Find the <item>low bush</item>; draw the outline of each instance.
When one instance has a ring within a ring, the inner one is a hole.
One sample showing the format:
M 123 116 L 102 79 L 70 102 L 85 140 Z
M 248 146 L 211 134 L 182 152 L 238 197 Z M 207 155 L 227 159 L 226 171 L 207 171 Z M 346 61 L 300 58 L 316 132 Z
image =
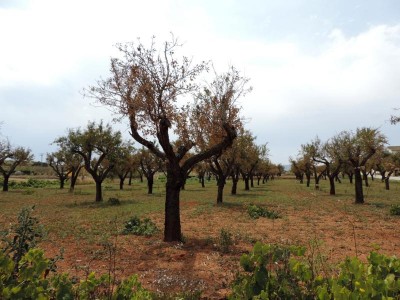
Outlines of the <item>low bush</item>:
M 400 214 L 400 205 L 392 205 L 390 209 L 390 214 L 393 215 L 399 216 Z
M 108 203 L 111 205 L 119 205 L 121 204 L 119 199 L 117 198 L 111 197 L 108 199 Z
M 232 233 L 225 229 L 221 229 L 220 234 L 218 240 L 218 247 L 221 252 L 226 253 L 230 252 L 231 248 L 234 243 L 233 242 Z
M 252 204 L 250 204 L 247 209 L 249 216 L 254 219 L 257 219 L 261 217 L 265 217 L 271 219 L 275 219 L 280 218 L 280 215 L 274 211 L 270 211 L 267 209 L 263 207 Z
M 151 236 L 160 230 L 157 227 L 150 219 L 146 218 L 142 220 L 140 219 L 136 216 L 133 216 L 129 221 L 125 223 L 125 227 L 123 231 L 123 234 L 131 234 L 145 236 Z

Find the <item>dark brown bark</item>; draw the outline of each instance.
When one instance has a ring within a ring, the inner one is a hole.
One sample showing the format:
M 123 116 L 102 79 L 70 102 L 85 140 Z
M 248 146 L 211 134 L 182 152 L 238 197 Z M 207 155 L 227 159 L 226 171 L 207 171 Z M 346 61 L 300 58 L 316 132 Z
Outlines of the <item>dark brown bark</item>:
M 249 178 L 247 175 L 244 179 L 245 185 L 245 190 L 248 191 L 250 190 L 249 179 Z
M 306 175 L 306 186 L 309 187 L 310 187 L 311 175 L 312 174 L 308 172 L 304 175 Z
M 134 172 L 130 171 L 129 176 L 128 185 L 131 186 L 132 184 L 133 173 Z
M 359 168 L 355 168 L 354 172 L 355 186 L 355 203 L 358 204 L 363 204 L 364 202 L 362 178 L 361 171 Z
M 389 182 L 389 177 L 386 177 L 385 180 L 385 189 L 388 190 L 390 189 Z
M 330 188 L 330 195 L 335 195 L 335 177 L 337 176 L 329 176 Z
M 171 167 L 167 169 L 166 197 L 165 206 L 165 212 L 164 235 L 164 241 L 169 242 L 176 241 L 180 241 L 182 238 L 180 219 L 180 195 L 181 187 L 183 183 L 183 176 L 179 174 L 179 165 L 173 171 Z
M 102 190 L 102 181 L 97 181 L 95 182 L 96 184 L 96 193 L 95 200 L 96 202 L 100 202 L 103 201 Z
M 238 180 L 233 180 L 232 178 L 232 184 L 231 193 L 232 195 L 236 195 L 237 193 L 237 184 Z
M 147 178 L 147 184 L 148 190 L 148 194 L 152 194 L 153 193 L 154 177 L 154 173 L 150 173 Z
M 218 179 L 218 187 L 217 200 L 217 204 L 222 204 L 223 202 L 223 192 L 225 184 L 225 180 L 223 179 Z
M 83 167 L 84 166 L 80 166 L 76 168 L 74 167 L 71 171 L 70 185 L 69 192 L 72 193 L 73 193 L 77 180 L 78 177 L 80 172 Z
M 362 177 L 365 183 L 365 186 L 368 187 L 369 187 L 368 174 L 367 172 L 362 170 L 361 173 L 362 171 Z
M 9 189 L 9 179 L 10 175 L 8 174 L 3 174 L 4 179 L 3 180 L 3 192 L 7 192 Z
M 65 179 L 63 178 L 59 178 L 60 182 L 60 189 L 64 189 Z

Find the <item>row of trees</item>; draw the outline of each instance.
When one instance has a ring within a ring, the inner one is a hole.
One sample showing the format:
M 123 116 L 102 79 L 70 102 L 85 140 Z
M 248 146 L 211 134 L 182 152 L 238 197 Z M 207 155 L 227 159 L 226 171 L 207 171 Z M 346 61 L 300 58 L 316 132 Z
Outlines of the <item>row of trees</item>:
M 382 179 L 385 183 L 386 189 L 389 189 L 389 179 L 396 169 L 400 167 L 400 154 L 396 154 L 392 153 L 385 148 L 387 141 L 386 137 L 377 129 L 371 128 L 359 128 L 355 132 L 347 131 L 343 131 L 324 142 L 317 137 L 309 143 L 301 145 L 301 149 L 296 159 L 290 158 L 292 170 L 302 183 L 305 175 L 308 187 L 312 176 L 314 178 L 315 188 L 318 189 L 320 179 L 324 177 L 329 179 L 330 187 L 330 194 L 335 196 L 335 181 L 340 182 L 339 173 L 346 174 L 352 184 L 354 177 L 355 195 L 355 203 L 364 203 L 363 186 L 363 179 L 368 186 L 368 176 L 374 177 L 376 171 L 379 171 Z

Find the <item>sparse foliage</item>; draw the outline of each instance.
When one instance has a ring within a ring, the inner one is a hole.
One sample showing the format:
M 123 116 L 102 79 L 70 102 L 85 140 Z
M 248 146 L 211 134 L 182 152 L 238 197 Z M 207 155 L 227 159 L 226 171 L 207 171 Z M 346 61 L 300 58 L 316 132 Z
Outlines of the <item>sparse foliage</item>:
M 180 190 L 184 184 L 188 171 L 198 163 L 228 148 L 236 137 L 236 124 L 232 122 L 232 116 L 238 113 L 236 99 L 244 93 L 247 79 L 243 77 L 233 68 L 223 75 L 217 75 L 215 80 L 201 89 L 198 78 L 201 73 L 208 68 L 208 63 L 193 64 L 191 59 L 187 57 L 177 58 L 177 53 L 181 48 L 176 38 L 172 37 L 171 41 L 165 42 L 159 52 L 154 38 L 148 48 L 140 42 L 117 45 L 122 57 L 111 59 L 110 78 L 103 80 L 99 80 L 96 86 L 92 86 L 86 91 L 87 95 L 94 98 L 99 102 L 112 108 L 121 118 L 128 117 L 132 136 L 137 142 L 146 147 L 161 159 L 166 161 L 166 171 L 167 175 L 164 237 L 164 241 L 179 241 L 182 235 L 181 231 L 179 201 Z M 208 137 L 209 132 L 192 130 L 199 127 L 214 128 L 215 135 Z M 182 100 L 186 100 L 195 93 L 197 101 L 182 105 Z M 187 153 L 194 150 L 196 153 L 185 159 Z M 206 147 L 200 149 L 196 146 L 202 144 Z M 176 136 L 177 141 L 172 141 L 172 136 Z M 213 124 L 201 124 L 207 121 Z

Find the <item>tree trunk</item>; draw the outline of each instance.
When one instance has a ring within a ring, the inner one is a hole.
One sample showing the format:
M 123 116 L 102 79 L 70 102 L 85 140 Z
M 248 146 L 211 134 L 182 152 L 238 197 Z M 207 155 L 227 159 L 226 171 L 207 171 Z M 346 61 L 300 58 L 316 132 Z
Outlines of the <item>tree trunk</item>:
M 123 190 L 124 184 L 124 180 L 126 179 L 122 176 L 119 176 L 119 180 L 120 178 L 119 183 L 119 189 L 122 190 Z
M 165 210 L 164 236 L 164 241 L 166 242 L 181 241 L 182 237 L 181 231 L 180 216 L 180 193 L 183 182 L 184 177 L 179 175 L 180 170 L 176 170 L 168 169 L 167 172 L 166 195 Z
M 74 171 L 71 174 L 69 193 L 73 193 L 74 192 L 74 188 L 76 184 L 78 176 L 79 176 L 79 170 L 78 172 Z
M 60 189 L 64 189 L 65 178 L 60 178 Z
M 132 184 L 133 173 L 131 170 L 129 174 L 129 178 L 128 185 L 131 186 Z
M 365 183 L 365 186 L 368 187 L 369 187 L 368 177 L 367 173 L 365 173 L 363 172 L 362 176 Z
M 359 168 L 355 168 L 354 174 L 355 180 L 355 203 L 358 204 L 363 204 L 364 202 L 362 178 L 361 172 Z
M 9 179 L 10 175 L 2 175 L 4 176 L 3 185 L 3 192 L 7 192 L 9 189 Z
M 385 189 L 388 190 L 389 190 L 389 177 L 386 177 L 385 180 Z
M 259 187 L 260 183 L 261 177 L 258 177 L 257 180 L 257 184 Z
M 318 190 L 319 190 L 319 182 L 320 178 L 321 177 L 317 176 L 315 178 L 315 189 Z
M 154 174 L 149 174 L 147 178 L 147 184 L 148 190 L 148 194 L 152 194 L 153 192 L 154 176 Z
M 310 187 L 311 175 L 312 174 L 306 174 L 306 186 L 309 187 Z
M 330 188 L 330 195 L 335 195 L 335 178 L 338 176 L 329 176 Z
M 97 181 L 95 182 L 96 184 L 96 194 L 95 201 L 97 202 L 101 202 L 103 201 L 102 190 L 102 181 Z
M 237 180 L 234 178 L 232 178 L 232 184 L 231 193 L 232 195 L 236 195 L 237 193 L 237 186 L 238 180 Z
M 218 189 L 217 200 L 217 204 L 222 204 L 223 200 L 223 192 L 225 184 L 225 180 L 221 179 L 222 180 L 218 180 Z
M 201 184 L 202 188 L 205 188 L 205 183 L 204 176 L 205 175 L 201 176 Z
M 245 190 L 248 191 L 250 190 L 249 179 L 249 178 L 247 175 L 244 179 L 245 185 Z
M 251 188 L 254 188 L 254 184 L 253 175 L 250 175 L 250 184 Z
M 349 180 L 350 184 L 353 184 L 353 175 L 355 174 L 349 174 L 348 177 L 349 175 Z

